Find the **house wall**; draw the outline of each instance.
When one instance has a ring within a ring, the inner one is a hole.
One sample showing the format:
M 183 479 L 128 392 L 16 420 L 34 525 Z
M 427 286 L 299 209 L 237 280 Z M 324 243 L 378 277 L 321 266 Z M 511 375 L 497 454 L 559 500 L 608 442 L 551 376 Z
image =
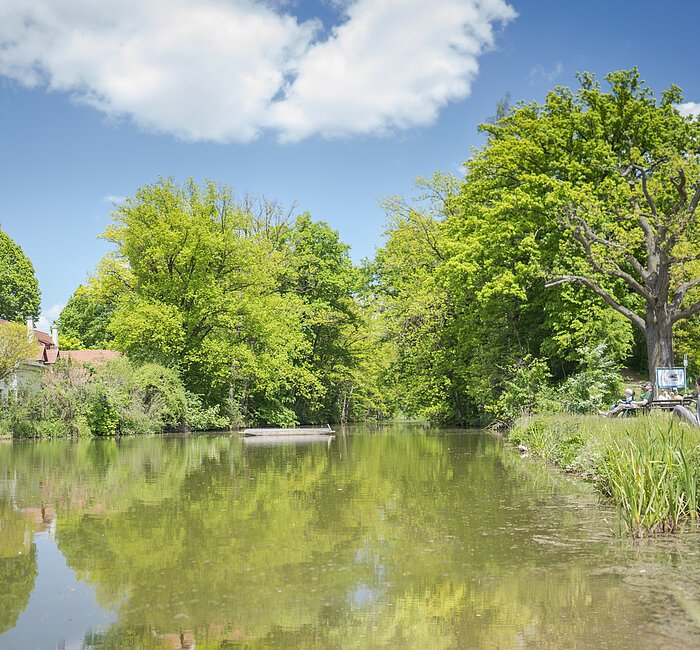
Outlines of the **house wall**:
M 38 391 L 41 387 L 46 370 L 43 364 L 36 362 L 27 362 L 22 364 L 20 368 L 4 380 L 0 380 L 0 402 L 7 403 L 11 392 L 15 394 L 21 387 L 31 391 Z

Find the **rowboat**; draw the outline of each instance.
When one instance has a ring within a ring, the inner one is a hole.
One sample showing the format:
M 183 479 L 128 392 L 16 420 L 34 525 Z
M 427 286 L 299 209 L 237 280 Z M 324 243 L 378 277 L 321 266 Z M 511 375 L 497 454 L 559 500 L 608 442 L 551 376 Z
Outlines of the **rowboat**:
M 287 428 L 247 428 L 242 431 L 243 436 L 295 436 L 310 435 L 314 436 L 323 435 L 330 435 L 334 433 L 329 424 L 324 427 L 309 427 Z
M 246 446 L 266 446 L 289 445 L 303 445 L 319 443 L 323 443 L 329 445 L 335 439 L 335 435 L 326 433 L 322 435 L 276 435 L 254 436 L 243 436 L 241 439 Z

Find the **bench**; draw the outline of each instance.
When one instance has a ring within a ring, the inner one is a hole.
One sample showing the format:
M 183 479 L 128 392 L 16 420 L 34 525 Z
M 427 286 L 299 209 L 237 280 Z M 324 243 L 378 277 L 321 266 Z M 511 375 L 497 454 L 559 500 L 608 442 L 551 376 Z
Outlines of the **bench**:
M 697 397 L 693 396 L 686 396 L 675 399 L 654 399 L 644 406 L 629 406 L 620 410 L 617 414 L 617 417 L 626 417 L 635 416 L 641 413 L 646 414 L 650 413 L 652 409 L 656 409 L 664 411 L 672 411 L 676 405 L 681 405 L 694 412 Z
M 659 399 L 655 399 L 650 402 L 650 406 L 652 409 L 671 410 L 677 405 L 681 405 L 691 410 L 695 409 L 696 397 L 692 396 L 685 396 L 677 399 L 663 400 Z

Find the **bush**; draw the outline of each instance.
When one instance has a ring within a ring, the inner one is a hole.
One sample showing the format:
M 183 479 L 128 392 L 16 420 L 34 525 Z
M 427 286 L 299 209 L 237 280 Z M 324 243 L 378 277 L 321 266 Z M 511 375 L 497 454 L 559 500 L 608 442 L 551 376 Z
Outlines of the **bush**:
M 567 379 L 558 389 L 559 396 L 568 411 L 574 413 L 591 413 L 603 408 L 614 400 L 621 390 L 622 382 L 617 363 L 609 356 L 607 344 L 603 343 L 593 347 L 586 347 L 579 350 L 581 357 L 581 370 Z
M 117 408 L 105 387 L 99 385 L 90 393 L 85 415 L 87 423 L 91 432 L 95 435 L 100 436 L 111 436 L 117 433 L 120 422 L 120 414 Z
M 59 419 L 54 419 L 52 420 L 43 420 L 36 423 L 34 427 L 34 436 L 42 438 L 67 437 L 72 434 L 67 424 L 63 421 Z
M 551 374 L 545 361 L 526 355 L 523 359 L 509 368 L 508 374 L 511 378 L 505 382 L 505 386 L 498 399 L 494 404 L 486 406 L 485 410 L 495 417 L 497 423 L 508 426 L 512 424 L 517 418 L 537 412 L 550 412 L 557 409 L 556 403 L 553 399 L 549 385 Z
M 187 398 L 184 385 L 177 371 L 152 363 L 137 366 L 125 358 L 118 358 L 96 366 L 59 362 L 53 373 L 47 373 L 40 389 L 22 389 L 2 412 L 0 435 L 6 431 L 17 437 L 54 437 L 91 434 L 99 436 L 142 433 L 155 433 L 183 427 L 186 418 Z M 192 408 L 192 418 L 199 417 L 198 424 L 206 426 L 225 424 L 216 408 L 204 409 L 199 403 L 199 409 Z
M 267 424 L 279 427 L 293 427 L 298 426 L 299 422 L 294 411 L 290 408 L 280 404 L 272 402 L 259 407 L 252 413 L 253 421 L 257 424 Z
M 184 385 L 177 371 L 154 363 L 147 363 L 135 369 L 129 384 L 134 398 L 138 400 L 145 414 L 163 429 L 172 430 L 183 427 L 186 410 L 187 400 Z
M 192 431 L 208 431 L 226 429 L 229 425 L 229 418 L 225 416 L 221 415 L 219 407 L 213 406 L 207 407 L 203 406 L 201 397 L 187 391 L 186 396 L 186 403 L 184 420 L 186 428 Z

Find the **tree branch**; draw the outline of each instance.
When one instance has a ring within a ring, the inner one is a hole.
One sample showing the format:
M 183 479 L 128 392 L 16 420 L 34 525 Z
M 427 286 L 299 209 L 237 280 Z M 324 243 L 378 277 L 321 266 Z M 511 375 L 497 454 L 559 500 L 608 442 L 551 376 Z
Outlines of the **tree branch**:
M 686 319 L 700 312 L 700 301 L 672 315 L 671 316 L 671 322 L 674 323 L 680 320 Z
M 686 293 L 691 289 L 700 284 L 700 277 L 698 277 L 693 280 L 680 285 L 675 293 L 670 305 L 671 312 L 676 312 L 680 307 L 682 302 L 685 297 Z
M 670 210 L 669 215 L 675 215 L 673 222 L 674 227 L 667 241 L 665 248 L 666 253 L 670 252 L 677 242 L 679 233 L 683 232 L 694 216 L 700 200 L 700 177 L 695 192 L 688 205 L 687 209 L 681 212 L 680 208 L 684 205 L 688 198 L 686 190 L 686 177 L 684 171 L 680 168 L 679 173 L 680 182 L 677 183 L 672 177 L 670 180 L 680 195 L 678 202 Z
M 586 238 L 591 242 L 600 244 L 614 250 L 621 252 L 637 274 L 645 281 L 649 274 L 648 272 L 627 248 L 621 244 L 606 239 L 595 233 L 586 221 L 582 217 L 576 216 L 574 218 L 583 229 Z M 579 237 L 576 237 L 576 232 L 574 229 L 574 235 L 580 243 L 585 244 Z M 652 236 L 654 232 L 650 229 Z
M 645 280 L 650 276 L 634 256 L 621 245 L 605 239 L 594 233 L 583 219 L 577 218 L 578 222 L 584 229 L 584 234 L 578 229 L 573 230 L 573 236 L 583 247 L 589 261 L 595 271 L 621 279 L 627 283 L 633 291 L 648 301 L 652 301 L 653 297 L 649 291 L 631 275 L 620 268 L 618 264 L 612 261 L 613 269 L 605 268 L 596 260 L 591 247 L 591 241 L 622 252 L 639 275 Z
M 689 204 L 688 213 L 692 216 L 697 208 L 700 201 L 700 178 L 699 176 L 697 186 L 694 194 Z
M 544 284 L 546 288 L 565 283 L 576 283 L 584 285 L 599 296 L 611 307 L 627 318 L 639 328 L 644 333 L 646 329 L 646 325 L 644 320 L 638 315 L 617 301 L 606 291 L 590 279 L 583 276 L 573 275 L 567 275 L 556 278 Z
M 641 178 L 642 184 L 642 188 L 645 198 L 653 216 L 654 216 L 655 220 L 658 220 L 658 214 L 655 203 L 648 189 L 647 182 L 647 174 L 648 170 L 638 165 L 632 164 L 633 168 L 639 171 Z
M 679 195 L 679 199 L 678 200 L 671 209 L 671 212 L 677 213 L 687 200 L 686 185 L 687 181 L 685 173 L 683 169 L 679 169 L 678 182 L 671 176 L 669 179 Z

